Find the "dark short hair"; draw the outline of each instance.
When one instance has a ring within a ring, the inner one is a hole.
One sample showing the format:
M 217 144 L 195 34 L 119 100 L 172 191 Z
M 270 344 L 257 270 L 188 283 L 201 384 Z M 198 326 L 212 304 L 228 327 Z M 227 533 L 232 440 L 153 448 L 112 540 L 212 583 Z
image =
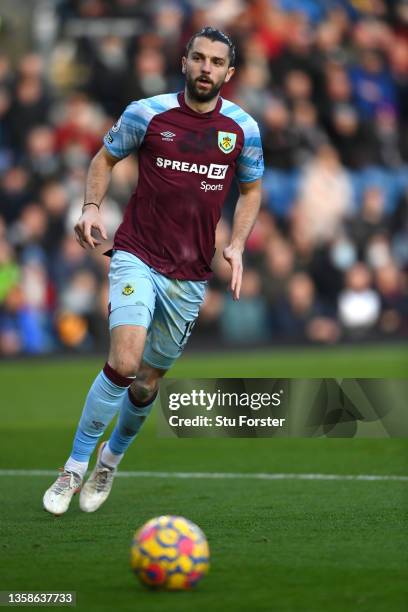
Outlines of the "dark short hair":
M 229 52 L 229 65 L 234 67 L 235 61 L 235 47 L 230 37 L 222 31 L 217 29 L 210 26 L 206 26 L 192 36 L 186 46 L 186 57 L 190 51 L 195 39 L 199 37 L 203 37 L 207 38 L 212 41 L 218 41 L 223 43 L 228 46 Z

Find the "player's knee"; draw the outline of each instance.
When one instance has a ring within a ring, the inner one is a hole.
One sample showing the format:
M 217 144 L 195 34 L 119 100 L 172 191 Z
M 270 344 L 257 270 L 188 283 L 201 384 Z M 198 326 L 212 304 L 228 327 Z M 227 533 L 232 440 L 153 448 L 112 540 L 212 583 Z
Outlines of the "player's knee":
M 114 358 L 110 357 L 109 362 L 112 368 L 120 375 L 127 378 L 129 377 L 133 377 L 136 375 L 139 365 L 139 364 L 135 359 L 130 356 L 123 356 Z
M 146 329 L 140 326 L 123 325 L 113 328 L 111 332 L 111 341 L 108 362 L 121 376 L 128 377 L 135 377 L 140 367 L 144 346 L 146 334 Z
M 131 385 L 132 394 L 137 401 L 143 403 L 149 400 L 156 392 L 158 388 L 158 381 L 145 378 L 138 375 Z

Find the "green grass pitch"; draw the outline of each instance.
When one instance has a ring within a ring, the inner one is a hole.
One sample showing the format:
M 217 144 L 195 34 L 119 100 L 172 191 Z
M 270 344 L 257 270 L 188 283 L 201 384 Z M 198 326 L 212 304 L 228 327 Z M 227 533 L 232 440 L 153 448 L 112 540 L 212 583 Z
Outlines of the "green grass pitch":
M 199 612 L 203 611 L 352 612 L 402 612 L 408 609 L 408 502 L 407 481 L 199 479 L 153 478 L 118 478 L 108 502 L 94 515 L 81 514 L 75 497 L 70 511 L 59 519 L 43 512 L 40 498 L 53 477 L 35 476 L 6 476 L 0 472 L 0 590 L 77 591 L 77 610 L 84 611 Z M 408 441 L 401 439 L 158 439 L 153 415 L 122 463 L 122 470 L 255 473 L 259 472 L 408 475 Z M 53 469 L 62 465 L 70 450 L 71 441 L 84 397 L 103 360 L 76 358 L 71 360 L 23 361 L 0 365 L 1 406 L 0 469 Z M 402 347 L 332 348 L 328 349 L 297 349 L 240 354 L 184 355 L 171 374 L 180 377 L 406 377 L 408 352 Z M 181 593 L 151 592 L 140 586 L 128 569 L 128 550 L 133 531 L 148 519 L 159 514 L 181 514 L 198 523 L 208 536 L 212 555 L 210 572 L 195 591 Z

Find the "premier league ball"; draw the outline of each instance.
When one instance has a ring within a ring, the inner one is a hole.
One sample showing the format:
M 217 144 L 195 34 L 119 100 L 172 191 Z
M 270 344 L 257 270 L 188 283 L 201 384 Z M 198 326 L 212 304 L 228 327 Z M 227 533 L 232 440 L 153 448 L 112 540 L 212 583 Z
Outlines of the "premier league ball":
M 131 568 L 144 585 L 154 588 L 173 590 L 185 590 L 193 588 L 209 570 L 209 550 L 208 543 L 204 534 L 199 527 L 190 521 L 180 516 L 161 516 L 150 520 L 135 533 L 132 543 L 130 560 Z

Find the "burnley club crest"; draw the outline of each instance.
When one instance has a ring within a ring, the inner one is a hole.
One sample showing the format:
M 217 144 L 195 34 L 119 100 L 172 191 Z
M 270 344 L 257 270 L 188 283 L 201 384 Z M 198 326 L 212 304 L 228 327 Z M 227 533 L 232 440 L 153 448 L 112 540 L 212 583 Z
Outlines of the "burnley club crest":
M 222 152 L 227 154 L 233 151 L 235 147 L 237 135 L 234 133 L 218 131 L 218 146 Z

